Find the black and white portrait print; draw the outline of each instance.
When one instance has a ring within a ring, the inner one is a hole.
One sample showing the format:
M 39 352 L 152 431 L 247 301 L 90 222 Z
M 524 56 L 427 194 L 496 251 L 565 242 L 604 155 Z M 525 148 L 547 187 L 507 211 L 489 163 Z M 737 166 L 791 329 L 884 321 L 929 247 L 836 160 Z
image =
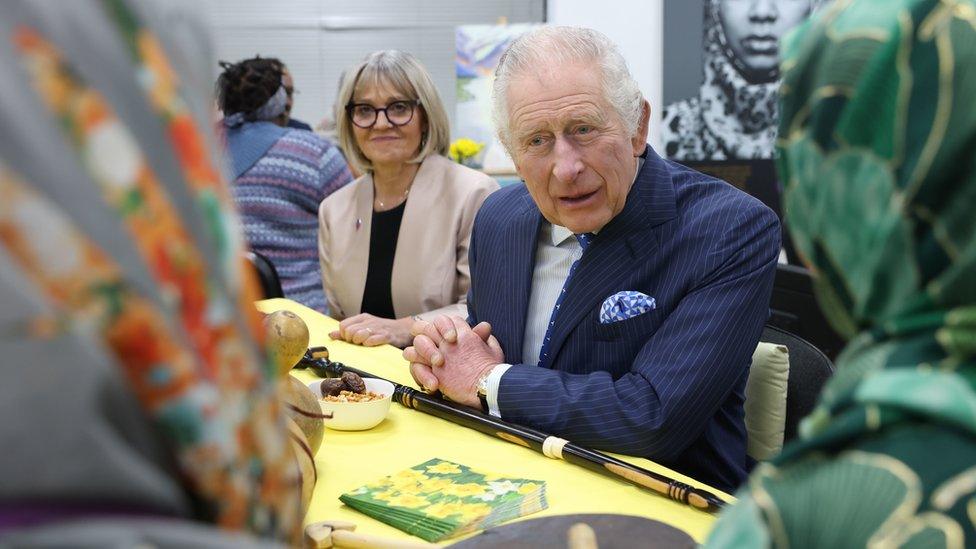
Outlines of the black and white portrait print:
M 665 97 L 667 103 L 663 114 L 662 135 L 666 156 L 681 161 L 700 161 L 768 159 L 773 157 L 778 113 L 777 96 L 779 84 L 779 46 L 781 37 L 829 0 L 703 0 L 697 4 L 703 7 L 702 33 L 703 39 L 702 74 L 697 93 L 682 99 Z M 667 3 L 665 9 L 665 58 L 672 44 L 668 33 L 682 33 L 680 24 L 673 25 L 669 20 Z M 665 80 L 669 78 L 666 59 Z M 689 9 L 686 3 L 681 9 Z

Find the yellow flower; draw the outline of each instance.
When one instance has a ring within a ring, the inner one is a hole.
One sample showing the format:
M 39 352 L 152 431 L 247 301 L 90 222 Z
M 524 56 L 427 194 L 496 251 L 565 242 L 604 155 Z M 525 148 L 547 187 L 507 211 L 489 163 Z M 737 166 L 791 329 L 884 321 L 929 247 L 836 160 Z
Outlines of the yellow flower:
M 393 476 L 395 478 L 410 478 L 414 480 L 419 481 L 427 480 L 428 478 L 423 472 L 415 469 L 408 469 L 403 471 L 402 471 Z
M 394 490 L 389 491 L 383 491 L 374 493 L 369 496 L 373 499 L 384 501 L 389 501 L 393 498 L 399 493 Z
M 390 489 L 392 490 L 408 492 L 415 492 L 420 489 L 421 484 L 415 481 L 407 479 L 402 479 L 404 480 L 399 480 L 390 485 Z
M 452 484 L 444 487 L 441 491 L 442 494 L 459 497 L 464 497 L 482 495 L 485 491 L 485 487 L 481 485 L 472 483 L 465 484 Z
M 466 160 L 474 157 L 484 148 L 484 144 L 475 141 L 467 138 L 462 138 L 457 140 L 450 145 L 449 154 L 454 161 L 462 163 Z
M 378 482 L 374 483 L 367 484 L 361 488 L 372 491 L 379 490 L 383 490 L 389 488 L 391 485 L 388 478 L 385 478 Z
M 538 490 L 538 485 L 534 483 L 525 483 L 518 488 L 518 493 L 522 495 L 526 495 L 535 491 Z
M 446 487 L 451 485 L 452 481 L 448 478 L 444 477 L 437 477 L 424 482 L 420 487 L 423 491 L 428 493 L 439 492 Z
M 452 515 L 463 513 L 465 506 L 464 504 L 456 502 L 439 502 L 424 509 L 424 513 L 429 516 L 437 518 L 446 518 Z
M 479 518 L 487 515 L 491 513 L 492 509 L 489 505 L 482 503 L 469 503 L 467 504 L 462 504 L 462 512 L 465 517 L 471 519 Z
M 481 151 L 484 145 L 467 138 L 462 138 L 457 141 L 458 151 L 465 156 L 473 156 Z
M 400 494 L 400 495 L 386 499 L 389 505 L 417 509 L 427 506 L 429 502 L 426 498 L 420 497 L 413 494 Z
M 388 481 L 390 485 L 399 489 L 404 489 L 413 487 L 420 483 L 428 481 L 429 479 L 423 472 L 412 469 L 408 469 L 390 477 L 389 477 Z
M 440 463 L 426 468 L 427 473 L 450 474 L 461 474 L 461 469 L 457 464 L 446 462 L 440 462 Z

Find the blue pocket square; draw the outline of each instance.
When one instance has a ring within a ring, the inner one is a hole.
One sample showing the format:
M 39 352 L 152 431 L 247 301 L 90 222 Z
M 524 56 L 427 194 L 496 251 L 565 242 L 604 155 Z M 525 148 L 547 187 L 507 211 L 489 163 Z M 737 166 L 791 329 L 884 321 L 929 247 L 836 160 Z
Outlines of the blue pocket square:
M 609 324 L 638 316 L 656 308 L 656 303 L 654 298 L 638 291 L 622 291 L 608 297 L 602 304 L 600 314 L 600 320 L 601 324 Z

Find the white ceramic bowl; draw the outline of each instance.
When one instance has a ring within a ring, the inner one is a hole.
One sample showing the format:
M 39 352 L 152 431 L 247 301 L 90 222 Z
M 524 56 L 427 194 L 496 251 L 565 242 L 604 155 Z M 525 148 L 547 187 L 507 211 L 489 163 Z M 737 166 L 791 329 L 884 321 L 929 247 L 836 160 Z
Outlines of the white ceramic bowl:
M 384 380 L 364 378 L 367 391 L 385 395 L 382 399 L 365 402 L 334 402 L 322 400 L 321 380 L 312 382 L 307 385 L 318 398 L 323 413 L 332 413 L 332 418 L 323 420 L 326 427 L 335 430 L 352 431 L 369 429 L 381 423 L 386 416 L 390 407 L 394 390 L 393 384 Z

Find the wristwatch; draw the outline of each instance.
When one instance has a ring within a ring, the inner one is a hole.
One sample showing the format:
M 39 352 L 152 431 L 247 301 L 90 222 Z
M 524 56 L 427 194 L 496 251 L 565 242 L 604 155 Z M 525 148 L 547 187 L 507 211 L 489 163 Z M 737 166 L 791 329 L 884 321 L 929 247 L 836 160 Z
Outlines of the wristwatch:
M 480 377 L 477 383 L 476 389 L 477 395 L 481 405 L 482 411 L 485 413 L 489 413 L 489 408 L 487 399 L 488 391 L 488 379 L 492 370 L 489 370 Z

